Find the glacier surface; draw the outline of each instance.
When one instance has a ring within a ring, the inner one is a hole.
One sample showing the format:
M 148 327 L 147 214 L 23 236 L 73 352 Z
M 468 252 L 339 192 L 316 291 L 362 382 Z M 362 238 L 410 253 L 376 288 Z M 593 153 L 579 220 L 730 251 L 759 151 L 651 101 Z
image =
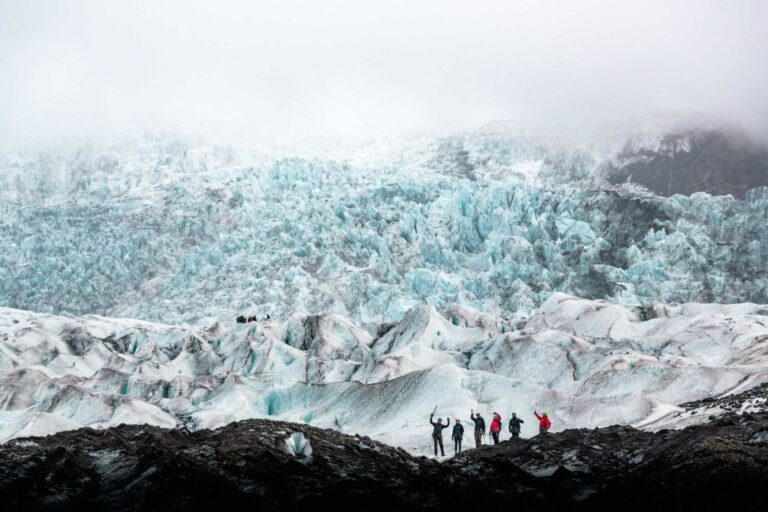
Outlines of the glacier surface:
M 245 418 L 275 418 L 366 434 L 416 453 L 429 452 L 429 410 L 467 420 L 470 409 L 524 417 L 523 436 L 536 433 L 531 407 L 549 411 L 555 429 L 623 423 L 653 429 L 704 421 L 703 415 L 685 416 L 678 404 L 745 390 L 768 380 L 768 307 L 768 263 L 768 188 L 751 189 L 743 200 L 701 193 L 662 198 L 632 185 L 610 186 L 600 175 L 612 152 L 602 149 L 564 149 L 519 135 L 490 130 L 440 138 L 426 136 L 339 144 L 228 146 L 174 137 L 152 137 L 109 145 L 0 152 L 0 441 L 87 426 L 98 428 L 124 423 L 208 429 Z M 259 323 L 236 324 L 235 314 L 257 315 Z
M 206 144 L 185 139 L 147 138 L 132 143 L 32 152 L 0 152 L 0 306 L 66 315 L 100 314 L 179 324 L 229 319 L 240 312 L 285 319 L 292 314 L 341 314 L 356 322 L 399 321 L 408 310 L 423 303 L 439 309 L 456 302 L 493 314 L 524 320 L 555 291 L 645 307 L 654 302 L 768 303 L 768 189 L 752 189 L 744 200 L 705 194 L 665 197 L 600 184 L 597 170 L 608 157 L 598 152 L 556 149 L 519 136 L 478 132 L 453 137 L 361 142 L 347 146 L 277 147 L 268 151 Z
M 468 419 L 471 408 L 487 414 L 497 410 L 506 420 L 513 411 L 524 419 L 523 436 L 536 434 L 533 407 L 549 412 L 555 429 L 602 426 L 619 423 L 653 428 L 691 422 L 676 405 L 703 398 L 735 393 L 768 381 L 768 307 L 748 303 L 728 305 L 686 303 L 678 306 L 655 304 L 648 310 L 554 293 L 522 325 L 454 303 L 439 312 L 427 304 L 410 309 L 398 323 L 357 325 L 340 315 L 294 315 L 287 320 L 240 324 L 230 321 L 197 328 L 94 316 L 68 318 L 0 307 L 0 441 L 87 426 L 101 428 L 123 423 L 150 424 L 167 427 L 213 428 L 246 418 L 274 418 L 367 435 L 418 454 L 430 452 L 428 415 L 437 405 L 437 415 Z

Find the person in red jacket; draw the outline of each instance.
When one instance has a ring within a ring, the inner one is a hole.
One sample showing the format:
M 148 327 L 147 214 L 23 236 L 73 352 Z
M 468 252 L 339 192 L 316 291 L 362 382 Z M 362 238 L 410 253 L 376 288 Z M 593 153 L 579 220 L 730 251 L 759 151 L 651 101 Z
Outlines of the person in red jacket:
M 493 419 L 491 423 L 490 428 L 491 435 L 493 439 L 494 444 L 499 444 L 499 437 L 502 427 L 502 421 L 501 417 L 498 413 L 494 412 L 493 415 Z
M 551 423 L 546 412 L 544 412 L 540 415 L 535 411 L 533 412 L 538 420 L 539 418 L 539 434 L 546 434 L 551 427 Z

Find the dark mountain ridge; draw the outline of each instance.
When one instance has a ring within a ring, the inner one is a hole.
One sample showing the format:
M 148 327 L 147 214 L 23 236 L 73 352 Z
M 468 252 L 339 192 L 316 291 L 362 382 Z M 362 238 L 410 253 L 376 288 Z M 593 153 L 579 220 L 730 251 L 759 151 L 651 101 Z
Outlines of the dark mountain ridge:
M 102 431 L 83 429 L 41 438 L 17 439 L 0 447 L 0 502 L 6 510 L 203 510 L 244 505 L 259 510 L 292 510 L 308 506 L 318 510 L 398 509 L 403 510 L 461 510 L 512 506 L 524 510 L 573 509 L 594 510 L 595 505 L 633 509 L 718 510 L 736 505 L 743 510 L 762 510 L 768 476 L 768 413 L 725 416 L 710 423 L 680 430 L 651 433 L 625 426 L 572 430 L 468 450 L 443 462 L 413 455 L 370 439 L 297 424 L 259 420 L 242 421 L 216 430 L 189 431 L 125 425 Z M 296 455 L 285 441 L 293 433 L 301 433 L 311 441 L 312 455 Z
M 638 184 L 660 195 L 669 196 L 676 194 L 690 195 L 697 192 L 705 192 L 715 195 L 732 195 L 738 199 L 745 199 L 747 190 L 761 186 L 768 186 L 768 147 L 752 140 L 740 131 L 710 128 L 701 130 L 691 129 L 672 131 L 650 144 L 631 139 L 607 167 L 608 181 L 614 184 L 629 182 Z

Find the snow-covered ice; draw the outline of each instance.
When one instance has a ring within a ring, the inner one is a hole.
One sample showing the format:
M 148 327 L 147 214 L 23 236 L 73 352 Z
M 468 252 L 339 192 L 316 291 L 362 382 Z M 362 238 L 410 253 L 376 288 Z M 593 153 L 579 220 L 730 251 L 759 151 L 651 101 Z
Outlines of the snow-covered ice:
M 716 305 L 709 304 L 655 305 L 648 309 L 554 293 L 524 322 L 513 326 L 509 320 L 453 303 L 440 311 L 425 305 L 412 308 L 394 324 L 360 325 L 336 314 L 293 316 L 287 320 L 243 324 L 215 322 L 201 327 L 163 325 L 148 322 L 92 316 L 72 318 L 0 308 L 0 439 L 5 440 L 86 426 L 101 428 L 122 423 L 147 423 L 166 427 L 213 428 L 245 418 L 269 418 L 302 422 L 370 436 L 417 453 L 430 452 L 428 415 L 437 405 L 437 415 L 469 422 L 469 409 L 500 413 L 505 420 L 514 411 L 525 420 L 522 436 L 534 435 L 537 429 L 532 407 L 549 412 L 554 430 L 622 424 L 675 426 L 692 420 L 675 416 L 681 403 L 740 391 L 768 381 L 768 307 L 752 304 Z

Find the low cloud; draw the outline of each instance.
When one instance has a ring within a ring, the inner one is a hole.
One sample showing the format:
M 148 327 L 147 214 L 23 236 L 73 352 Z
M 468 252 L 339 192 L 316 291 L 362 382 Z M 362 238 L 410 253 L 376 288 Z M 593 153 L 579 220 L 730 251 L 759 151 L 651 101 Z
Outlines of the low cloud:
M 129 2 L 5 0 L 0 6 L 0 133 L 4 140 L 129 133 L 138 130 L 252 131 L 282 135 L 466 130 L 499 119 L 509 119 L 534 129 L 562 133 L 586 133 L 607 125 L 659 112 L 696 112 L 723 117 L 761 135 L 767 131 L 768 107 L 768 34 L 763 25 L 768 16 L 768 2 L 696 0 L 629 2 L 601 1 L 492 1 L 460 2 L 445 0 L 372 2 L 362 1 L 173 1 Z

